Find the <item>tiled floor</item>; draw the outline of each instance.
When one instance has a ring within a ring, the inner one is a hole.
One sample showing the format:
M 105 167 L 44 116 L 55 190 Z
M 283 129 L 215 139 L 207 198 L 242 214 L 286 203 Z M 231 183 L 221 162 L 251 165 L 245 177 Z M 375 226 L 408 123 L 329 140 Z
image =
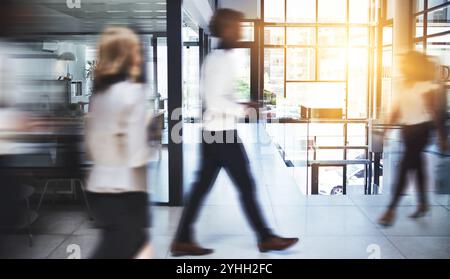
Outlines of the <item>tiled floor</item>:
M 236 191 L 225 172 L 221 173 L 212 192 L 206 201 L 196 226 L 198 241 L 203 245 L 215 249 L 215 253 L 205 258 L 258 258 L 263 259 L 282 258 L 450 258 L 450 205 L 448 196 L 431 196 L 432 209 L 429 215 L 417 221 L 409 219 L 407 215 L 414 211 L 416 204 L 415 196 L 405 196 L 402 200 L 394 226 L 390 228 L 381 228 L 376 222 L 389 200 L 389 195 L 371 196 L 354 195 L 342 196 L 305 196 L 301 194 L 274 148 L 271 152 L 258 153 L 256 148 L 250 147 L 248 151 L 251 159 L 258 163 L 252 165 L 258 187 L 258 198 L 268 221 L 277 233 L 286 236 L 297 236 L 301 238 L 301 243 L 288 251 L 276 253 L 259 253 L 256 246 L 256 240 L 241 210 Z M 66 258 L 71 255 L 70 244 L 80 245 L 82 258 L 88 258 L 95 247 L 99 237 L 100 230 L 89 220 L 82 207 L 64 207 L 51 205 L 46 207 L 39 221 L 34 225 L 35 245 L 31 248 L 27 246 L 26 236 L 20 235 L 9 236 L 10 245 L 19 248 L 15 258 Z M 153 219 L 151 233 L 156 258 L 171 258 L 168 249 L 183 209 L 178 207 L 173 208 L 157 206 L 150 208 Z

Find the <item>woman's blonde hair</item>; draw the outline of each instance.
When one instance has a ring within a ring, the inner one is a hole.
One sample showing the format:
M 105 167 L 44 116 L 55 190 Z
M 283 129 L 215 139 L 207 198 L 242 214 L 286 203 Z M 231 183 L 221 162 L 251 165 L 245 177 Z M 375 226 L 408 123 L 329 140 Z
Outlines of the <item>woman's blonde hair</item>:
M 427 55 L 421 52 L 415 51 L 409 51 L 401 56 L 401 60 L 400 61 L 402 74 L 404 75 L 405 79 L 413 82 L 424 81 L 432 81 L 437 79 L 439 72 L 439 66 L 433 57 Z
M 142 71 L 134 65 L 134 60 L 139 53 L 134 50 L 140 49 L 140 41 L 138 35 L 130 29 L 123 27 L 107 27 L 102 34 L 97 47 L 97 62 L 94 73 L 94 93 L 105 89 L 114 83 L 128 79 L 138 80 Z

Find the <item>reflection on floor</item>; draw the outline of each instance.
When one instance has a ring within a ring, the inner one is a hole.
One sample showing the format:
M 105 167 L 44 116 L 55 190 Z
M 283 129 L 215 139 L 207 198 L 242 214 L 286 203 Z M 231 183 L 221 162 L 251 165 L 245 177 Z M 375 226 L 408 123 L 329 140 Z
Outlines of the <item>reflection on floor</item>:
M 450 258 L 450 198 L 446 196 L 431 196 L 431 213 L 425 218 L 415 221 L 408 218 L 408 214 L 415 210 L 416 200 L 412 195 L 403 197 L 395 225 L 390 228 L 382 228 L 375 223 L 389 201 L 389 195 L 367 196 L 356 194 L 344 196 L 303 196 L 296 186 L 288 171 L 273 147 L 264 147 L 248 144 L 247 148 L 258 187 L 258 196 L 268 221 L 279 234 L 287 236 L 300 236 L 301 243 L 289 251 L 263 254 L 258 252 L 255 238 L 241 211 L 235 189 L 225 172 L 221 173 L 214 188 L 205 203 L 197 225 L 197 238 L 200 243 L 216 250 L 209 258 L 363 258 Z M 87 258 L 95 247 L 100 231 L 87 217 L 82 206 L 78 207 L 70 206 L 65 207 L 48 205 L 45 209 L 41 217 L 33 227 L 35 235 L 35 246 L 28 248 L 26 236 L 12 234 L 10 244 L 24 248 L 15 256 L 21 258 L 67 258 L 71 255 L 70 244 L 80 245 L 82 258 Z M 157 258 L 170 258 L 168 250 L 183 208 L 149 207 L 152 213 L 153 225 L 150 230 Z

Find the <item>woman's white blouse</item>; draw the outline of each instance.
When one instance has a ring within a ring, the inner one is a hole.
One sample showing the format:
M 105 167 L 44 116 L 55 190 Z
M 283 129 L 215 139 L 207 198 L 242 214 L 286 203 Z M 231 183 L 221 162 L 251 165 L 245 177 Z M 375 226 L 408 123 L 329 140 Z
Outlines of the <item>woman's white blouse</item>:
M 393 102 L 394 109 L 398 109 L 400 116 L 399 123 L 405 125 L 414 125 L 426 122 L 429 122 L 433 120 L 432 110 L 438 108 L 431 108 L 427 102 L 427 97 L 429 100 L 431 94 L 435 94 L 440 87 L 439 85 L 430 81 L 423 82 L 417 82 L 411 86 L 407 86 L 400 82 Z
M 94 96 L 91 100 L 91 111 L 87 119 L 86 128 L 86 142 L 89 153 L 94 165 L 88 179 L 87 190 L 93 192 L 105 192 L 110 193 L 121 192 L 146 191 L 146 180 L 142 172 L 150 157 L 150 153 L 147 140 L 145 96 L 143 86 L 129 81 L 124 81 L 114 85 L 105 91 Z

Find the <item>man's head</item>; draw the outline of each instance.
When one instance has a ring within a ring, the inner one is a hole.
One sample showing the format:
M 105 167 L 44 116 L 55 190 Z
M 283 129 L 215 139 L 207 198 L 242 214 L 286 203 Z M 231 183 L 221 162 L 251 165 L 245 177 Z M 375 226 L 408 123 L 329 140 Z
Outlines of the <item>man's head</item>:
M 221 41 L 227 44 L 233 44 L 239 41 L 242 36 L 242 32 L 240 24 L 244 17 L 243 13 L 230 9 L 218 9 L 212 18 L 209 27 L 212 35 L 221 39 Z

